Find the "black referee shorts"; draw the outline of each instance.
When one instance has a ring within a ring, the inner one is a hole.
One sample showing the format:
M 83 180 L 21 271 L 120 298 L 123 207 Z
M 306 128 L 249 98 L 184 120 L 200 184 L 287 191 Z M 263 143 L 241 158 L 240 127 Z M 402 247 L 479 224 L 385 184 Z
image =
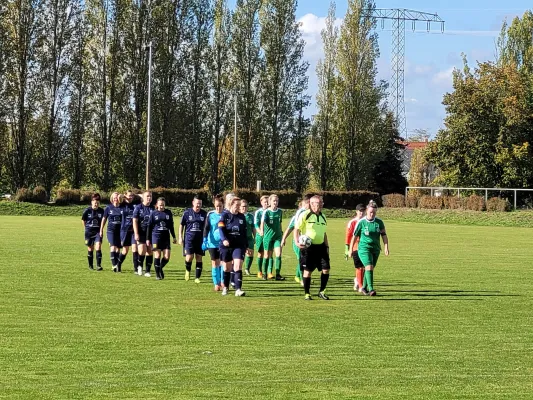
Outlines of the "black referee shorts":
M 312 272 L 316 269 L 320 271 L 330 269 L 330 260 L 329 256 L 328 249 L 325 244 L 320 244 L 318 245 L 312 244 L 309 248 L 300 250 L 300 270 L 306 270 Z

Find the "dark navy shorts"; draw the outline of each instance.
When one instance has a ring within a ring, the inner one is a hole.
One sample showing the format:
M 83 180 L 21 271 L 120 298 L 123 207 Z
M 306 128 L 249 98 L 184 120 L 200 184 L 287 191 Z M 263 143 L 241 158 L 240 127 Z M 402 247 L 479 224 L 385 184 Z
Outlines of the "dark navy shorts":
M 165 236 L 163 237 L 157 237 L 153 236 L 152 239 L 151 246 L 152 244 L 152 250 L 156 251 L 163 250 L 170 250 L 171 246 L 170 237 Z
M 95 232 L 85 231 L 85 245 L 89 247 L 91 247 L 96 243 L 101 243 L 102 241 L 99 232 Z
M 147 238 L 146 231 L 139 231 L 139 241 L 136 243 L 139 245 L 146 245 Z
M 132 244 L 134 240 L 134 232 L 132 231 L 121 231 L 120 235 L 121 243 L 122 247 L 130 247 Z
M 204 250 L 202 250 L 202 241 L 185 241 L 183 251 L 183 255 L 192 255 L 196 254 L 204 256 L 205 254 Z
M 209 253 L 212 261 L 219 260 L 220 260 L 220 252 L 219 248 L 208 248 Z
M 119 248 L 122 247 L 121 242 L 120 234 L 120 230 L 110 231 L 108 229 L 107 234 L 107 239 L 111 247 L 112 246 L 119 247 Z
M 244 260 L 245 252 L 246 252 L 246 248 L 242 248 L 240 247 L 236 248 L 228 247 L 230 248 L 225 247 L 221 247 L 220 250 L 220 257 L 221 261 L 226 262 L 230 262 L 236 259 L 239 259 Z

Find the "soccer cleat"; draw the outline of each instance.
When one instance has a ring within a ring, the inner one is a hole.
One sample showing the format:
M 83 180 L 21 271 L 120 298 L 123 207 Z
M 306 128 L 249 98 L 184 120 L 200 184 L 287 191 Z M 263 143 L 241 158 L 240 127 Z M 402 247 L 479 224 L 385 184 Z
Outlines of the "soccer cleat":
M 274 278 L 274 275 L 272 273 L 268 273 L 268 278 L 269 280 Z
M 373 291 L 370 291 L 368 295 L 371 296 L 376 296 L 377 294 L 375 290 L 371 290 Z
M 357 282 L 357 278 L 354 278 L 354 285 L 353 289 L 354 291 L 358 291 L 359 289 L 358 283 Z
M 117 265 L 117 272 L 121 273 L 121 265 Z
M 148 272 L 147 272 L 143 275 L 146 277 L 151 277 L 151 274 Z
M 257 278 L 262 279 L 263 278 L 263 274 L 260 272 L 257 273 Z
M 275 278 L 276 281 L 284 281 L 285 279 L 285 277 L 284 277 L 279 274 L 277 274 Z
M 313 300 L 310 294 L 305 294 L 304 300 Z
M 326 292 L 322 291 L 318 293 L 318 297 L 321 299 L 325 300 L 329 300 L 329 297 L 324 293 Z
M 362 288 L 359 290 L 361 294 L 362 293 L 364 295 L 368 295 L 369 293 L 366 288 L 362 287 L 364 288 Z
M 94 270 L 94 267 L 90 265 L 88 268 L 91 270 Z
M 300 278 L 297 276 L 295 276 L 294 279 L 296 283 L 300 283 Z
M 190 272 L 186 270 L 185 273 L 185 281 L 189 281 L 190 277 Z
M 114 273 L 117 273 L 118 271 L 118 267 L 117 266 L 113 266 L 112 270 L 113 270 Z
M 103 271 L 103 268 L 100 266 L 98 266 L 96 270 L 99 271 Z
M 238 297 L 240 297 L 245 296 L 245 292 L 242 290 L 241 289 L 237 289 L 235 292 L 235 296 Z
M 245 275 L 250 276 L 251 274 L 249 269 L 245 269 Z
M 268 279 L 266 274 L 262 275 L 262 280 L 266 281 Z
M 143 271 L 142 267 L 138 266 L 140 267 L 137 267 L 137 274 L 140 276 L 142 276 L 143 273 L 141 272 Z
M 201 283 L 200 282 L 200 279 L 198 278 L 196 278 L 194 282 L 197 284 Z
M 222 290 L 222 296 L 226 296 L 228 294 L 228 290 L 227 287 L 224 287 Z
M 215 285 L 214 290 L 215 291 L 217 292 L 221 290 L 221 289 L 220 285 Z

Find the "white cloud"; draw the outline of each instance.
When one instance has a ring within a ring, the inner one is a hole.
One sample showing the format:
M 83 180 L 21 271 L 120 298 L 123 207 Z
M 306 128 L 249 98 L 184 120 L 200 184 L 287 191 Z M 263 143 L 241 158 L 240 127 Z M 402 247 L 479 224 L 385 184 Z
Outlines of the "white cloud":
M 451 67 L 443 71 L 440 71 L 434 74 L 432 79 L 432 83 L 436 85 L 442 86 L 449 87 L 452 85 L 454 67 Z

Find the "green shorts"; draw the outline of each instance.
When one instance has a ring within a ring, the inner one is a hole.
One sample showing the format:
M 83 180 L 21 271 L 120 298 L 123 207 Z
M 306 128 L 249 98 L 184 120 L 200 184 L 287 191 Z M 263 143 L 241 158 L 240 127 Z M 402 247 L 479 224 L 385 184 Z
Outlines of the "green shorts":
M 254 239 L 251 237 L 250 236 L 247 240 L 247 249 L 252 249 L 253 251 L 254 247 Z
M 265 251 L 271 251 L 275 248 L 281 248 L 281 243 L 282 235 L 276 235 L 272 236 L 265 236 L 263 239 L 263 246 Z
M 375 267 L 377 263 L 380 253 L 380 251 L 378 250 L 363 249 L 359 248 L 358 251 L 358 255 L 364 267 L 371 265 Z
M 263 237 L 258 234 L 256 234 L 255 239 L 255 251 L 258 252 L 262 252 L 264 251 L 263 244 Z

